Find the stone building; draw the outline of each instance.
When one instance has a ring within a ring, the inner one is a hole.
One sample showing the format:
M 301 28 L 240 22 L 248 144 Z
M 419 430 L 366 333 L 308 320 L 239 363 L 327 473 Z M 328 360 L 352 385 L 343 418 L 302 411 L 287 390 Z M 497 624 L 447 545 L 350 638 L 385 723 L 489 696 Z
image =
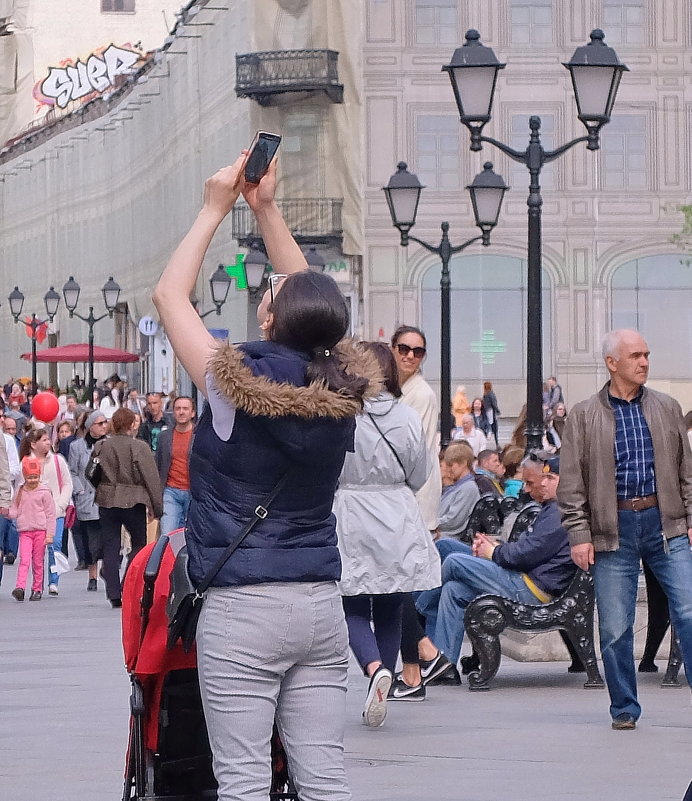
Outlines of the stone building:
M 452 260 L 452 381 L 479 395 L 482 380 L 493 380 L 504 414 L 517 414 L 525 394 L 527 170 L 490 147 L 473 154 L 442 68 L 473 27 L 507 66 L 500 74 L 488 134 L 521 150 L 528 144 L 528 116 L 541 116 L 543 143 L 549 149 L 582 134 L 568 73 L 562 65 L 598 26 L 630 70 L 623 78 L 611 123 L 603 129 L 599 152 L 578 146 L 543 169 L 544 375 L 557 374 L 570 404 L 592 392 L 603 379 L 599 339 L 610 326 L 640 327 L 652 346 L 652 383 L 692 406 L 692 387 L 688 381 L 692 352 L 692 272 L 670 239 L 684 224 L 679 206 L 691 203 L 692 11 L 684 0 L 576 0 L 568 5 L 552 0 L 272 0 L 192 0 L 161 50 L 136 65 L 121 84 L 0 153 L 0 196 L 5 289 L 19 282 L 30 306 L 39 311 L 49 283 L 59 288 L 72 273 L 83 287 L 84 303 L 100 304 L 99 288 L 110 274 L 124 287 L 114 327 L 105 320 L 96 331 L 101 342 L 142 349 L 146 374 L 172 388 L 178 379 L 162 334 L 142 343 L 135 324 L 152 310 L 149 296 L 164 263 L 198 207 L 203 178 L 234 158 L 258 128 L 282 132 L 280 201 L 301 245 L 316 247 L 351 301 L 356 334 L 386 339 L 401 321 L 421 325 L 430 337 L 424 372 L 436 387 L 439 377 L 439 259 L 416 244 L 401 249 L 381 189 L 402 159 L 425 185 L 414 234 L 432 243 L 439 242 L 441 221 L 449 221 L 453 243 L 475 235 L 466 186 L 489 159 L 511 187 L 489 249 L 473 246 Z M 210 308 L 207 279 L 219 263 L 231 264 L 258 236 L 243 206 L 236 209 L 212 247 L 196 294 L 202 311 Z M 253 294 L 234 288 L 213 325 L 236 339 L 254 335 Z M 0 371 L 17 374 L 27 337 L 13 326 L 3 305 L 7 334 L 0 346 Z M 61 343 L 84 338 L 85 327 L 61 311 L 56 319 Z

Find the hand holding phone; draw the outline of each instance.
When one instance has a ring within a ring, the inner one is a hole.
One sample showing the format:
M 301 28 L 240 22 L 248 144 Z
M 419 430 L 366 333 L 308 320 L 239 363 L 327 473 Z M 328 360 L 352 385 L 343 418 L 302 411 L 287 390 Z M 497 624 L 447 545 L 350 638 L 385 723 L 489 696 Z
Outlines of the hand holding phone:
M 267 171 L 277 151 L 281 141 L 281 135 L 258 130 L 246 155 L 245 161 L 239 175 L 244 174 L 245 182 L 251 184 L 258 184 Z

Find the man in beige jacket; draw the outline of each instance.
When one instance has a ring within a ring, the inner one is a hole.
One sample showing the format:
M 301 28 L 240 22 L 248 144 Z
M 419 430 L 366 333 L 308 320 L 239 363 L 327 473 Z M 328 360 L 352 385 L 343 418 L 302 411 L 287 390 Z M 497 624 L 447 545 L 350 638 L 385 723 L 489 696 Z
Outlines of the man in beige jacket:
M 672 621 L 680 640 L 688 682 L 692 680 L 692 457 L 680 405 L 669 396 L 645 387 L 649 369 L 649 348 L 640 334 L 632 329 L 609 332 L 603 342 L 603 356 L 611 379 L 598 394 L 574 406 L 567 419 L 561 449 L 561 477 L 558 499 L 575 563 L 586 571 L 592 566 L 599 616 L 600 641 L 614 729 L 634 729 L 642 710 L 638 702 L 633 649 L 633 630 L 640 558 L 648 564 L 668 596 Z

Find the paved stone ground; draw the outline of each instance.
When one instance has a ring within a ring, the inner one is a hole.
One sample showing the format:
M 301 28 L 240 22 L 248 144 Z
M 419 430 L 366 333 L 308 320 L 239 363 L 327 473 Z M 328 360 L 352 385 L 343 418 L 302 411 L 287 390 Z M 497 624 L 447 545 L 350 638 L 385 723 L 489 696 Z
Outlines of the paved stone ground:
M 505 659 L 492 692 L 472 694 L 464 687 L 431 688 L 425 704 L 391 704 L 388 719 L 382 729 L 368 730 L 359 722 L 366 681 L 354 667 L 351 672 L 346 742 L 349 774 L 355 801 L 557 801 L 575 799 L 582 801 L 680 801 L 692 776 L 692 710 L 689 689 L 660 690 L 656 676 L 644 676 L 640 684 L 644 715 L 636 732 L 612 732 L 609 726 L 606 691 L 583 691 L 578 677 L 566 674 L 566 663 L 517 663 Z M 1 801 L 117 801 L 121 797 L 128 714 L 129 681 L 122 666 L 119 613 L 108 606 L 102 593 L 85 593 L 86 573 L 68 573 L 63 577 L 60 597 L 18 604 L 10 596 L 16 568 L 6 568 L 0 595 L 0 797 Z

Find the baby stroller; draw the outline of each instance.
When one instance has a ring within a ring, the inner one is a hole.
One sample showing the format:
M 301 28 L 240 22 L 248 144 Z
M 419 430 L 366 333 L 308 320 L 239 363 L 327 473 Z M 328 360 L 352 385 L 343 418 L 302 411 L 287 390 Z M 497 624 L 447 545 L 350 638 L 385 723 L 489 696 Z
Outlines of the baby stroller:
M 123 801 L 217 801 L 217 785 L 212 769 L 212 758 L 203 711 L 197 675 L 196 650 L 186 654 L 179 641 L 171 651 L 166 648 L 167 626 L 166 605 L 169 593 L 170 577 L 175 559 L 169 536 L 164 535 L 140 551 L 130 565 L 124 581 L 122 616 L 124 656 L 131 683 L 129 736 L 124 781 Z M 272 782 L 270 801 L 299 801 L 288 775 L 286 756 L 275 729 L 272 741 Z

